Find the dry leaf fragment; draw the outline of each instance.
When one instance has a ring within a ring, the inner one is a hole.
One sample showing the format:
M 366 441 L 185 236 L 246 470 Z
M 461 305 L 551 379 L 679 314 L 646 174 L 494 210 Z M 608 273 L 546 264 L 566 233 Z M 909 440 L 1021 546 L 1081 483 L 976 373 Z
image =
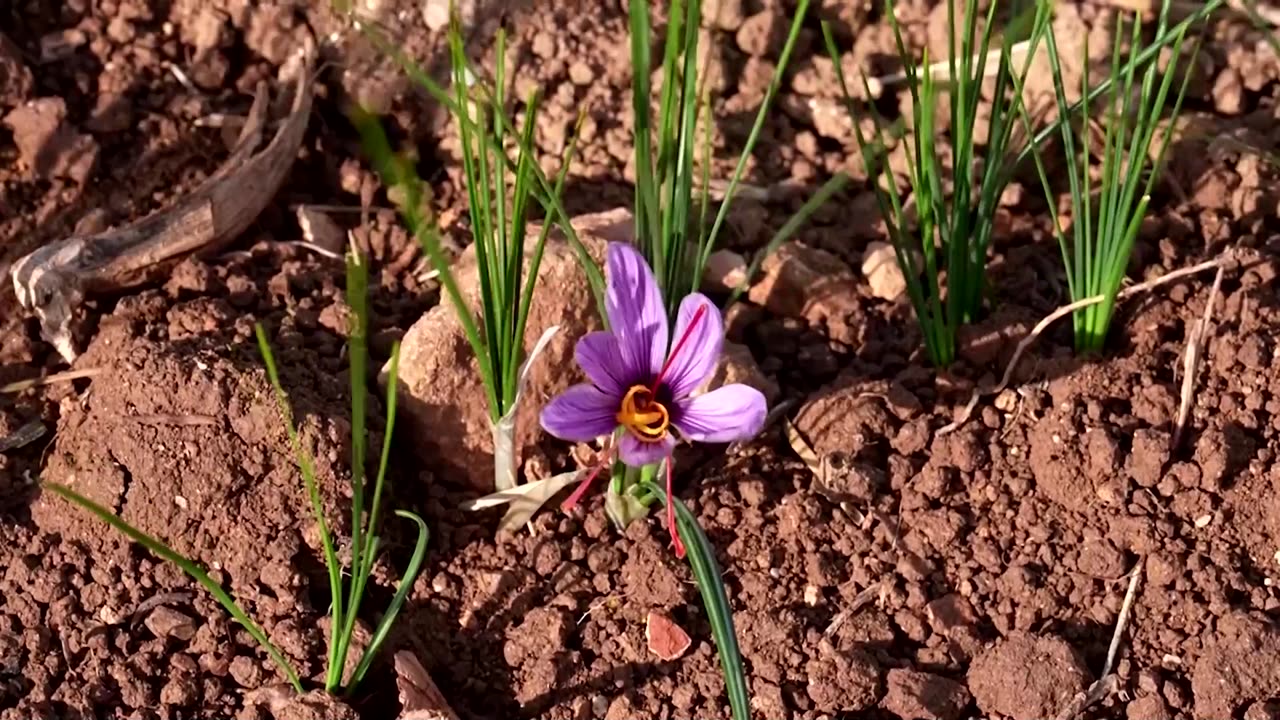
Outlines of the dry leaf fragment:
M 458 720 L 457 716 L 442 695 L 432 679 L 413 653 L 409 651 L 398 651 L 394 657 L 394 662 L 398 695 L 401 705 L 401 710 L 398 720 Z

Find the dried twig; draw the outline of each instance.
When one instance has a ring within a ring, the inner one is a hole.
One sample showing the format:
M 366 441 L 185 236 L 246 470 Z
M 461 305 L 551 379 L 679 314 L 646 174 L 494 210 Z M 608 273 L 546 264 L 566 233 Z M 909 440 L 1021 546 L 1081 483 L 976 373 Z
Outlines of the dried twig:
M 0 394 L 18 393 L 33 388 L 95 376 L 103 372 L 103 368 L 87 368 L 56 373 L 46 376 L 13 382 L 0 387 Z
M 210 426 L 218 424 L 218 419 L 214 416 L 195 414 L 150 414 L 133 416 L 128 419 L 143 424 L 158 426 L 178 426 L 182 427 L 197 426 Z
M 1134 601 L 1142 570 L 1142 559 L 1131 573 L 1129 585 L 1115 627 L 1101 675 L 1085 692 L 1077 694 L 1067 706 L 1056 716 L 1056 720 L 1073 720 L 1078 717 L 1088 708 L 1110 695 L 1119 686 L 1119 678 L 1111 673 Z
M 910 77 L 905 71 L 866 79 L 873 99 L 881 97 L 885 88 L 906 82 Z M 916 72 L 922 75 L 927 73 L 936 81 L 945 81 L 950 71 L 952 60 L 944 59 L 924 67 L 918 68 Z M 999 47 L 987 53 L 984 75 L 990 77 L 996 75 L 1004 48 Z M 1010 48 L 1010 62 L 1025 54 L 1030 45 L 1030 41 L 1024 40 L 1012 44 Z M 980 59 L 980 54 L 975 54 L 971 57 L 975 63 Z
M 1202 363 L 1213 311 L 1219 294 L 1224 268 L 1220 266 L 1217 271 L 1214 282 L 1202 315 L 1194 324 L 1187 340 L 1184 356 L 1180 403 L 1179 409 L 1170 447 L 1171 453 L 1180 446 L 1192 406 L 1192 399 L 1199 368 Z
M 956 420 L 940 428 L 936 434 L 940 436 L 953 432 L 967 422 L 981 397 L 990 394 L 998 393 L 1007 387 L 1022 356 L 1030 345 L 1055 321 L 1075 311 L 1104 301 L 1106 296 L 1099 295 L 1079 300 L 1056 309 L 1037 324 L 1028 335 L 1020 341 L 999 383 L 990 389 L 976 388 Z M 1228 260 L 1235 258 L 1231 252 L 1217 258 L 1171 272 L 1159 277 L 1123 289 L 1115 295 L 1118 301 L 1154 288 L 1209 269 L 1223 267 Z
M 74 310 L 88 293 L 116 291 L 133 287 L 163 275 L 175 262 L 192 253 L 215 253 L 249 227 L 274 196 L 289 171 L 306 129 L 311 108 L 315 44 L 308 39 L 301 51 L 281 67 L 280 80 L 290 91 L 281 97 L 292 97 L 287 107 L 270 111 L 266 83 L 261 83 L 235 149 L 221 167 L 198 188 L 179 202 L 128 226 L 81 237 L 72 237 L 44 246 L 18 260 L 11 269 L 17 299 L 40 319 L 44 336 L 69 363 L 78 355 L 71 338 L 70 325 Z M 263 148 L 270 114 L 282 115 L 278 131 Z

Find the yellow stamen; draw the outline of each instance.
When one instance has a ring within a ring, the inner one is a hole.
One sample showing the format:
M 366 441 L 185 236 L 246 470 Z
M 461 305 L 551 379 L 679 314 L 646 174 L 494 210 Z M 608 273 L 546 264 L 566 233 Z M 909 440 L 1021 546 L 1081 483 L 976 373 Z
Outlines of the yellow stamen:
M 621 406 L 615 419 L 634 436 L 643 442 L 658 442 L 665 439 L 670 423 L 668 409 L 654 398 L 650 389 L 643 385 L 635 385 L 630 388 L 622 400 Z

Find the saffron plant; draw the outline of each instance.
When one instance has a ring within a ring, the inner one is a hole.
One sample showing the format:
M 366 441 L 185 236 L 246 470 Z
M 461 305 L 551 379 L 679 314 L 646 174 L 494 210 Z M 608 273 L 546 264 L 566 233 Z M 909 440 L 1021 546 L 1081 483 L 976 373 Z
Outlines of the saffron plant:
M 1141 49 L 1140 23 L 1136 17 L 1130 22 L 1128 63 L 1121 62 L 1121 48 L 1126 35 L 1122 16 L 1117 22 L 1109 81 L 1110 89 L 1105 101 L 1106 120 L 1099 179 L 1095 187 L 1088 137 L 1075 131 L 1072 122 L 1060 123 L 1071 199 L 1071 223 L 1069 232 L 1064 230 L 1046 168 L 1039 152 L 1033 154 L 1053 219 L 1073 302 L 1102 295 L 1103 301 L 1074 311 L 1073 320 L 1076 350 L 1081 353 L 1098 353 L 1104 346 L 1114 310 L 1115 299 L 1124 278 L 1135 240 L 1148 206 L 1151 188 L 1171 139 L 1175 123 L 1169 121 L 1161 134 L 1162 113 L 1170 99 L 1187 27 L 1174 33 L 1169 45 L 1173 59 L 1170 67 L 1161 70 L 1154 59 L 1147 61 L 1140 78 L 1136 75 Z M 1066 118 L 1069 114 L 1057 41 L 1051 31 L 1047 36 L 1047 48 L 1059 115 Z M 1169 29 L 1170 1 L 1164 1 L 1159 17 L 1157 35 L 1162 37 Z M 1191 73 L 1186 71 L 1172 107 L 1172 118 L 1178 115 Z M 1088 124 L 1090 92 L 1086 72 L 1083 89 L 1083 122 Z M 1024 111 L 1023 122 L 1031 124 Z
M 496 69 L 492 87 L 480 82 L 468 64 L 456 19 L 448 35 L 453 74 L 453 102 L 449 105 L 459 136 L 478 281 L 478 300 L 474 311 L 464 296 L 442 250 L 439 230 L 421 214 L 422 182 L 409 163 L 395 156 L 377 119 L 358 110 L 354 115 L 365 146 L 386 184 L 400 189 L 407 200 L 400 209 L 435 270 L 473 351 L 487 401 L 494 448 L 494 489 L 498 492 L 512 491 L 517 486 L 516 417 L 526 368 L 558 328 L 549 328 L 525 354 L 525 331 L 548 235 L 554 224 L 545 222 L 531 243 L 527 225 L 531 205 L 537 201 L 536 186 L 537 158 L 533 146 L 533 132 L 538 122 L 538 96 L 528 97 L 523 128 L 515 135 L 506 114 L 505 32 L 499 31 L 496 42 Z M 577 142 L 570 142 L 553 192 L 558 200 Z M 515 160 L 510 165 L 506 149 L 509 143 L 516 147 Z
M 582 443 L 606 436 L 616 439 L 617 459 L 627 466 L 638 468 L 663 463 L 666 469 L 666 493 L 671 495 L 672 453 L 679 439 L 709 443 L 722 443 L 751 438 L 761 430 L 768 410 L 760 390 L 741 384 L 730 384 L 700 395 L 694 393 L 711 376 L 721 351 L 724 331 L 720 314 L 709 298 L 696 292 L 680 301 L 674 335 L 669 335 L 665 305 L 652 271 L 634 247 L 614 242 L 607 247 L 606 308 L 610 330 L 591 333 L 578 340 L 574 356 L 590 382 L 572 386 L 545 407 L 540 418 L 544 429 L 558 438 Z M 563 505 L 567 510 L 578 502 L 603 467 L 603 463 L 589 473 Z M 675 511 L 668 502 L 668 523 L 678 557 L 686 554 L 675 524 Z
M 687 556 L 699 586 L 719 652 L 734 720 L 745 720 L 751 716 L 745 678 L 725 588 L 709 540 L 672 492 L 673 450 L 681 440 L 719 444 L 750 438 L 761 431 L 767 415 L 766 400 L 758 390 L 736 383 L 698 394 L 712 373 L 721 351 L 723 328 L 720 314 L 708 298 L 695 292 L 679 301 L 674 334 L 670 334 L 664 300 L 652 271 L 641 255 L 631 245 L 612 243 L 607 247 L 605 309 L 610 330 L 587 334 L 578 340 L 574 356 L 589 381 L 571 387 L 544 407 L 541 417 L 543 428 L 563 440 L 584 442 L 606 437 L 612 448 L 563 503 L 564 510 L 574 508 L 609 461 L 626 468 L 652 468 L 659 463 L 665 466 L 665 489 L 646 476 L 623 490 L 629 498 L 645 509 L 657 500 L 666 506 L 667 524 L 677 556 Z
M 982 311 L 987 257 L 993 234 L 996 205 L 1011 177 L 1011 143 L 1019 98 L 1007 98 L 1011 85 L 1026 77 L 1051 10 L 1042 2 L 1033 18 L 1024 14 L 1004 29 L 993 74 L 987 69 L 1000 0 L 991 0 L 980 32 L 978 2 L 966 2 L 963 17 L 957 17 L 956 0 L 947 0 L 948 51 L 943 82 L 935 78 L 927 51 L 919 68 L 906 46 L 896 16 L 896 0 L 886 0 L 885 12 L 892 29 L 911 98 L 912 139 L 905 148 L 916 215 L 913 223 L 883 151 L 887 144 L 878 122 L 874 138 L 867 138 L 856 121 L 854 127 L 865 172 L 871 178 L 884 177 L 873 187 L 899 266 L 907 282 L 907 292 L 923 334 L 926 353 L 936 368 L 952 364 L 956 354 L 956 333 L 962 325 L 974 321 Z M 935 138 L 936 103 L 941 92 L 949 93 L 951 147 L 950 170 Z M 994 85 L 986 147 L 980 154 L 976 132 L 983 106 L 982 88 L 987 76 L 994 74 Z M 857 120 L 830 28 L 823 24 L 824 37 L 847 105 Z M 1027 20 L 1033 22 L 1021 68 L 1014 70 L 1015 41 Z M 862 81 L 867 98 L 872 94 L 865 76 Z M 943 188 L 952 185 L 950 197 Z
M 367 266 L 354 254 L 347 260 L 347 299 L 356 321 L 349 338 L 352 420 L 352 448 L 351 471 L 352 511 L 351 566 L 343 564 L 325 517 L 313 460 L 301 445 L 263 327 L 255 327 L 270 382 L 274 388 L 319 532 L 330 583 L 331 634 L 324 688 L 329 693 L 351 695 L 362 680 L 389 633 L 424 560 L 429 534 L 425 522 L 413 512 L 397 510 L 395 514 L 416 524 L 418 533 L 416 546 L 400 584 L 351 674 L 343 677 L 360 607 L 377 557 L 382 547 L 378 528 L 396 409 L 395 383 L 398 369 L 398 345 L 393 347 L 389 372 L 386 427 L 371 503 L 366 507 L 366 427 L 368 309 L 367 304 Z M 162 541 L 139 530 L 94 501 L 65 486 L 46 481 L 44 487 L 83 508 L 160 557 L 177 566 L 206 589 L 263 648 L 298 693 L 304 692 L 303 682 L 286 658 L 229 594 L 196 563 L 173 550 Z

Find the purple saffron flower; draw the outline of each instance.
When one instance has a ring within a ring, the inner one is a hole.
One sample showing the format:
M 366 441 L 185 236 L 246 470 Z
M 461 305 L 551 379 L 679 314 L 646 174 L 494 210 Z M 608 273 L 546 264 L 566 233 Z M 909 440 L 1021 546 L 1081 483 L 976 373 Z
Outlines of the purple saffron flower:
M 679 438 L 706 443 L 725 443 L 752 437 L 761 430 L 767 412 L 765 399 L 759 391 L 743 384 L 731 384 L 694 397 L 693 393 L 711 375 L 722 348 L 723 330 L 720 313 L 706 296 L 694 292 L 680 303 L 674 336 L 669 331 L 665 307 L 653 274 L 642 256 L 629 245 L 612 242 L 607 249 L 606 311 L 612 331 L 591 333 L 579 339 L 574 356 L 591 382 L 572 386 L 544 407 L 540 423 L 551 434 L 567 441 L 586 442 L 622 430 L 617 452 L 624 463 L 638 467 L 667 459 L 667 493 L 671 493 L 671 453 Z M 569 508 L 578 502 L 602 466 L 590 474 L 564 504 Z M 674 512 L 668 502 L 668 523 L 679 554 L 684 554 L 674 524 Z

